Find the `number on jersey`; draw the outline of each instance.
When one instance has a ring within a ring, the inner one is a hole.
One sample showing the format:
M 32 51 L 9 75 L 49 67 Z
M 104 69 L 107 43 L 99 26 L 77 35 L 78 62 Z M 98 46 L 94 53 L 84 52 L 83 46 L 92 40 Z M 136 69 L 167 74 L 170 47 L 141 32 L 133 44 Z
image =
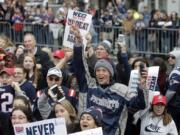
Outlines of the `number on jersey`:
M 1 111 L 4 112 L 11 112 L 12 110 L 12 109 L 13 95 L 10 93 L 2 93 L 1 96 L 1 100 L 3 100 L 3 102 L 1 102 Z

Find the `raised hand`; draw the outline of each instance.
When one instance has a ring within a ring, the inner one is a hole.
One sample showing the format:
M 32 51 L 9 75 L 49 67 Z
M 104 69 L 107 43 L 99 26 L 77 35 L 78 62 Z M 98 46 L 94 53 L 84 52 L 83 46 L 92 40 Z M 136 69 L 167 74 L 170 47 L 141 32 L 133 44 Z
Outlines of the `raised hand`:
M 82 43 L 83 39 L 82 40 L 82 36 L 79 30 L 76 26 L 71 26 L 70 30 L 73 35 L 74 33 L 75 39 L 75 43 L 79 44 Z

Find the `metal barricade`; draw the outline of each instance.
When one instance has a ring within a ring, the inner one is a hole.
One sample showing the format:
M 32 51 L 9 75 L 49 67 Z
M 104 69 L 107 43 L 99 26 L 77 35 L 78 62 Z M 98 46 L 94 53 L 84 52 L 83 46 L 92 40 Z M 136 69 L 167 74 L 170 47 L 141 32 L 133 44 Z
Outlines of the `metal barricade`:
M 119 34 L 123 34 L 125 35 L 126 43 L 127 47 L 131 53 L 146 54 L 154 54 L 165 55 L 178 45 L 179 35 L 179 29 L 173 29 L 167 28 L 169 29 L 157 28 L 147 28 L 133 31 L 133 32 L 127 35 L 128 34 L 124 34 L 124 30 L 123 27 L 112 26 L 111 28 L 102 26 L 94 26 L 94 28 L 97 33 L 98 41 L 101 41 L 105 39 L 108 39 L 112 41 L 113 46 L 112 46 L 114 50 L 113 51 L 116 55 L 117 49 L 117 42 L 118 36 Z
M 0 22 L 0 34 L 5 35 L 11 39 L 12 39 L 12 37 L 11 24 L 8 22 Z
M 152 54 L 165 54 L 169 53 L 172 49 L 178 45 L 179 31 L 178 29 L 171 29 L 153 28 L 147 28 L 142 30 L 140 35 L 136 34 L 139 32 L 137 30 L 135 36 L 135 40 L 136 39 L 135 43 L 138 51 L 141 51 Z
M 49 29 L 48 25 L 46 26 L 42 24 L 25 23 L 24 23 L 23 26 L 24 27 L 20 30 L 13 29 L 12 36 L 14 38 L 12 38 L 15 43 L 23 42 L 23 38 L 24 34 L 31 32 L 29 33 L 31 33 L 35 36 L 37 44 L 41 44 L 48 45 L 50 46 L 54 44 L 53 41 L 54 40 L 50 37 L 52 37 L 52 33 L 48 31 L 50 30 Z
M 155 28 L 148 28 L 137 30 L 128 35 L 124 34 L 124 31 L 123 27 L 115 26 L 110 27 L 100 26 L 94 26 L 92 30 L 91 28 L 92 39 L 92 43 L 96 45 L 101 41 L 105 39 L 108 39 L 112 41 L 113 54 L 117 54 L 117 42 L 118 36 L 119 34 L 123 34 L 125 35 L 127 48 L 128 48 L 130 52 L 134 53 L 143 54 L 160 54 L 165 55 L 173 49 L 178 44 L 178 40 L 180 40 L 179 35 L 179 29 L 173 29 L 167 28 L 169 29 Z M 64 26 L 63 26 L 59 24 L 52 24 L 48 25 L 40 24 L 27 23 L 12 25 L 10 23 L 6 22 L 0 22 L 0 33 L 5 35 L 9 37 L 15 44 L 22 44 L 23 42 L 23 37 L 25 33 L 30 32 L 35 35 L 36 41 L 38 46 L 40 47 L 47 46 L 53 49 L 61 47 L 63 38 Z M 55 28 L 59 28 L 59 31 L 55 31 L 56 33 L 52 33 L 55 32 L 52 30 L 58 30 Z

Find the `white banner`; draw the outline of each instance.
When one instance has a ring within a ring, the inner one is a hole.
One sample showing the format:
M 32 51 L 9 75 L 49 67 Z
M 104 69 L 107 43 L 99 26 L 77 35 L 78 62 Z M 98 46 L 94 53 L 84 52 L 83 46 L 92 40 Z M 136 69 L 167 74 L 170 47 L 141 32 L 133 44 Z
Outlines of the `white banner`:
M 129 90 L 133 92 L 136 92 L 137 90 L 138 85 L 139 81 L 139 71 L 137 70 L 131 70 L 130 78 L 129 83 L 128 87 L 129 85 Z
M 148 74 L 146 82 L 147 88 L 149 90 L 155 91 L 155 90 L 157 83 L 158 76 L 159 72 L 159 66 L 151 66 L 153 67 L 148 67 Z M 130 91 L 136 92 L 137 90 L 137 89 L 139 82 L 139 76 L 140 78 L 139 74 L 139 70 L 132 70 L 130 76 L 129 84 L 128 86 Z
M 79 132 L 74 133 L 72 134 L 68 134 L 71 135 L 103 135 L 103 132 L 101 127 L 97 128 L 92 129 Z
M 86 13 L 73 10 L 69 9 L 68 12 L 66 25 L 65 30 L 64 36 L 63 45 L 67 47 L 73 48 L 74 42 L 75 41 L 74 36 L 70 29 L 72 27 L 70 26 L 74 26 L 78 27 L 83 39 L 83 43 L 85 46 L 87 42 L 85 38 L 85 37 L 89 31 L 92 20 L 92 15 Z
M 63 118 L 57 118 L 53 119 L 49 119 L 41 121 L 35 122 L 24 124 L 20 124 L 14 125 L 14 129 L 15 135 L 67 135 L 66 125 L 65 123 L 65 119 Z
M 150 90 L 155 91 L 155 90 L 157 83 L 158 76 L 159 72 L 159 66 L 152 66 L 154 67 L 149 67 L 148 70 L 148 76 L 146 82 L 147 82 L 146 86 L 147 84 L 147 89 Z

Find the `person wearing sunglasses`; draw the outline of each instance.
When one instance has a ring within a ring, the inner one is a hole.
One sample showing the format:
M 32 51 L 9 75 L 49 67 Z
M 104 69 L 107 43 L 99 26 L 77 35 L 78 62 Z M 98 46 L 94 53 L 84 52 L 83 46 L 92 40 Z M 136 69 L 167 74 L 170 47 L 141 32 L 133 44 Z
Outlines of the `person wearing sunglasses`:
M 171 55 L 171 51 L 168 57 L 168 63 L 171 67 L 171 69 L 173 69 L 175 65 L 176 59 L 176 58 L 172 53 Z
M 67 87 L 63 86 L 62 87 L 62 82 L 63 78 L 62 73 L 60 69 L 56 67 L 54 67 L 49 69 L 47 74 L 46 79 L 48 86 L 47 88 L 43 89 L 43 90 L 40 95 L 38 99 L 37 100 L 37 108 L 40 113 L 41 118 L 44 119 L 55 117 L 52 111 L 53 109 L 53 105 L 55 102 L 59 102 L 64 99 L 66 98 L 74 107 L 76 107 L 77 101 L 76 97 L 69 95 L 69 91 Z
M 180 48 L 176 48 L 171 52 L 169 53 L 171 57 L 168 59 L 173 59 L 175 62 L 174 67 L 169 76 L 168 81 L 168 85 L 166 94 L 168 105 L 168 111 L 172 116 L 174 120 L 177 127 L 178 131 L 180 131 L 180 114 L 179 116 L 180 112 Z

